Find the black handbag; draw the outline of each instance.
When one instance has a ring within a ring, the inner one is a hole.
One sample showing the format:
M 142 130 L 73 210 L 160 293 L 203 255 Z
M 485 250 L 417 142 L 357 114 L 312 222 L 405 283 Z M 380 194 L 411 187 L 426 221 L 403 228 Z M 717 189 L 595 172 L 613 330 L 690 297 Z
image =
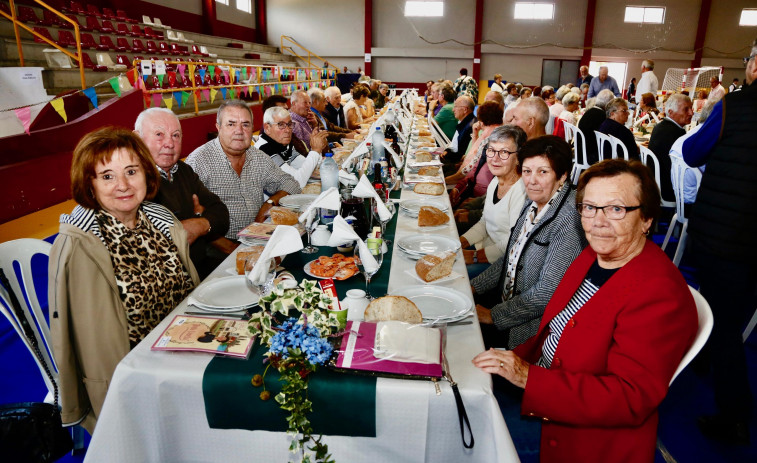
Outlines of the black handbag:
M 69 431 L 63 427 L 58 403 L 58 386 L 42 357 L 39 345 L 19 304 L 18 300 L 3 270 L 0 268 L 0 280 L 8 291 L 12 308 L 23 329 L 25 335 L 32 346 L 36 357 L 44 369 L 54 388 L 54 403 L 25 402 L 0 405 L 0 453 L 6 461 L 13 461 L 34 463 L 39 462 L 53 462 L 73 449 L 73 442 Z

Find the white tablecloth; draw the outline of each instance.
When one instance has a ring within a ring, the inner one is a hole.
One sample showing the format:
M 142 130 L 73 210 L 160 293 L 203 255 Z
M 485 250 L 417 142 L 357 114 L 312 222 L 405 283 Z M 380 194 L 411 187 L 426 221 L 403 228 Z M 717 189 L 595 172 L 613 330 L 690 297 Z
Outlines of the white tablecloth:
M 284 433 L 260 431 L 210 429 L 205 414 L 201 384 L 204 371 L 212 356 L 200 353 L 153 352 L 149 349 L 172 318 L 187 309 L 186 300 L 121 361 L 115 372 L 86 457 L 86 462 L 234 462 L 241 461 L 288 462 L 289 437 Z M 447 353 L 452 377 L 458 382 L 475 440 L 474 449 L 467 450 L 463 448 L 454 396 L 448 384 L 442 381 L 440 396 L 431 382 L 378 378 L 376 392 L 376 416 L 377 438 L 326 436 L 325 441 L 337 462 L 504 462 L 519 461 L 492 390 L 491 377 L 472 366 L 471 359 L 484 349 L 478 323 L 448 327 Z M 416 283 L 404 272 L 416 263 L 395 249 L 390 270 L 389 293 Z M 418 233 L 417 220 L 399 212 L 394 244 L 403 236 Z M 469 280 L 465 276 L 445 284 L 470 296 Z M 234 266 L 233 255 L 208 278 L 227 276 L 226 269 Z M 432 232 L 457 239 L 453 218 L 448 229 Z M 467 276 L 461 253 L 459 251 L 454 271 Z M 402 200 L 422 197 L 408 190 L 402 192 Z M 433 198 L 449 202 L 446 196 Z

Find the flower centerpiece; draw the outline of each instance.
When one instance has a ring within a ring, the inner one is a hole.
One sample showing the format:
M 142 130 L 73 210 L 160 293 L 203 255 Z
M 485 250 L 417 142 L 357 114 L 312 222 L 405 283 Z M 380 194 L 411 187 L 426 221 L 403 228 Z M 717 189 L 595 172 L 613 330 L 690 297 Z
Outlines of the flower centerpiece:
M 274 367 L 280 374 L 280 379 L 285 384 L 275 398 L 281 409 L 290 412 L 287 421 L 287 432 L 293 436 L 290 451 L 299 454 L 302 462 L 333 462 L 327 446 L 322 440 L 322 436 L 314 437 L 308 415 L 312 410 L 312 402 L 307 398 L 308 376 L 316 371 L 318 366 L 326 364 L 332 353 L 332 347 L 327 338 L 339 331 L 339 322 L 335 314 L 327 312 L 333 300 L 323 292 L 315 281 L 303 280 L 296 288 L 285 288 L 280 284 L 276 285 L 270 294 L 260 298 L 261 311 L 253 314 L 249 321 L 249 331 L 256 336 L 261 344 L 269 347 L 266 355 L 268 364 L 263 376 L 257 375 L 251 380 L 254 386 L 264 386 L 260 396 L 261 400 L 269 400 L 270 394 L 265 388 L 264 377 L 269 367 Z

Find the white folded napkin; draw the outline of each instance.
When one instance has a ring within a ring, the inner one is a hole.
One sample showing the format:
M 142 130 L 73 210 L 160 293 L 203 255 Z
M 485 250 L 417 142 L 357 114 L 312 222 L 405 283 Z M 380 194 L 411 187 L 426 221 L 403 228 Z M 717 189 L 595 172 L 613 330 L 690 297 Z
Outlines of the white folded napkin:
M 378 268 L 378 263 L 368 248 L 366 243 L 360 238 L 351 225 L 347 223 L 341 215 L 337 215 L 332 224 L 333 230 L 327 244 L 329 246 L 335 247 L 354 240 L 357 242 L 359 256 L 367 273 L 374 273 Z
M 332 187 L 323 192 L 312 202 L 308 206 L 299 216 L 299 221 L 304 223 L 307 219 L 306 225 L 309 229 L 312 218 L 311 212 L 321 208 L 340 211 L 341 205 L 341 197 L 336 187 Z
M 286 255 L 303 249 L 302 239 L 299 231 L 294 226 L 278 225 L 272 234 L 265 247 L 261 253 L 254 267 L 247 278 L 254 284 L 259 285 L 263 285 L 270 266 L 270 259 Z
M 340 168 L 339 173 L 339 180 L 341 184 L 346 185 L 355 184 L 359 181 L 358 180 L 355 174 L 350 173 Z
M 362 141 L 353 151 L 350 155 L 341 165 L 347 165 L 348 162 L 353 160 L 354 158 L 358 158 L 363 156 L 365 154 L 369 152 L 366 145 L 366 141 Z
M 384 200 L 380 198 L 373 186 L 365 175 L 363 173 L 357 185 L 353 190 L 352 195 L 356 197 L 367 198 L 372 198 L 375 200 L 379 217 L 382 222 L 387 221 L 394 215 L 389 211 L 384 203 Z

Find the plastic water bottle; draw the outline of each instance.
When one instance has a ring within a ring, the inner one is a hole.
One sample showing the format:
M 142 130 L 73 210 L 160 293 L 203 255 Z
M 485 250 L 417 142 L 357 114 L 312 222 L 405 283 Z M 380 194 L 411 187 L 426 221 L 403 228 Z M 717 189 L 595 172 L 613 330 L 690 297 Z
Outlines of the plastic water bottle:
M 322 162 L 320 167 L 321 185 L 321 191 L 323 192 L 332 187 L 339 188 L 339 180 L 338 175 L 339 169 L 333 158 L 333 153 L 327 152 L 325 154 L 325 158 Z M 338 212 L 337 210 L 321 209 L 321 223 L 328 224 L 332 223 L 334 218 Z
M 371 141 L 372 145 L 371 161 L 371 165 L 374 165 L 379 162 L 381 158 L 385 157 L 385 150 L 383 144 L 384 140 L 384 136 L 383 132 L 380 127 L 376 127 L 376 129 L 372 135 Z

